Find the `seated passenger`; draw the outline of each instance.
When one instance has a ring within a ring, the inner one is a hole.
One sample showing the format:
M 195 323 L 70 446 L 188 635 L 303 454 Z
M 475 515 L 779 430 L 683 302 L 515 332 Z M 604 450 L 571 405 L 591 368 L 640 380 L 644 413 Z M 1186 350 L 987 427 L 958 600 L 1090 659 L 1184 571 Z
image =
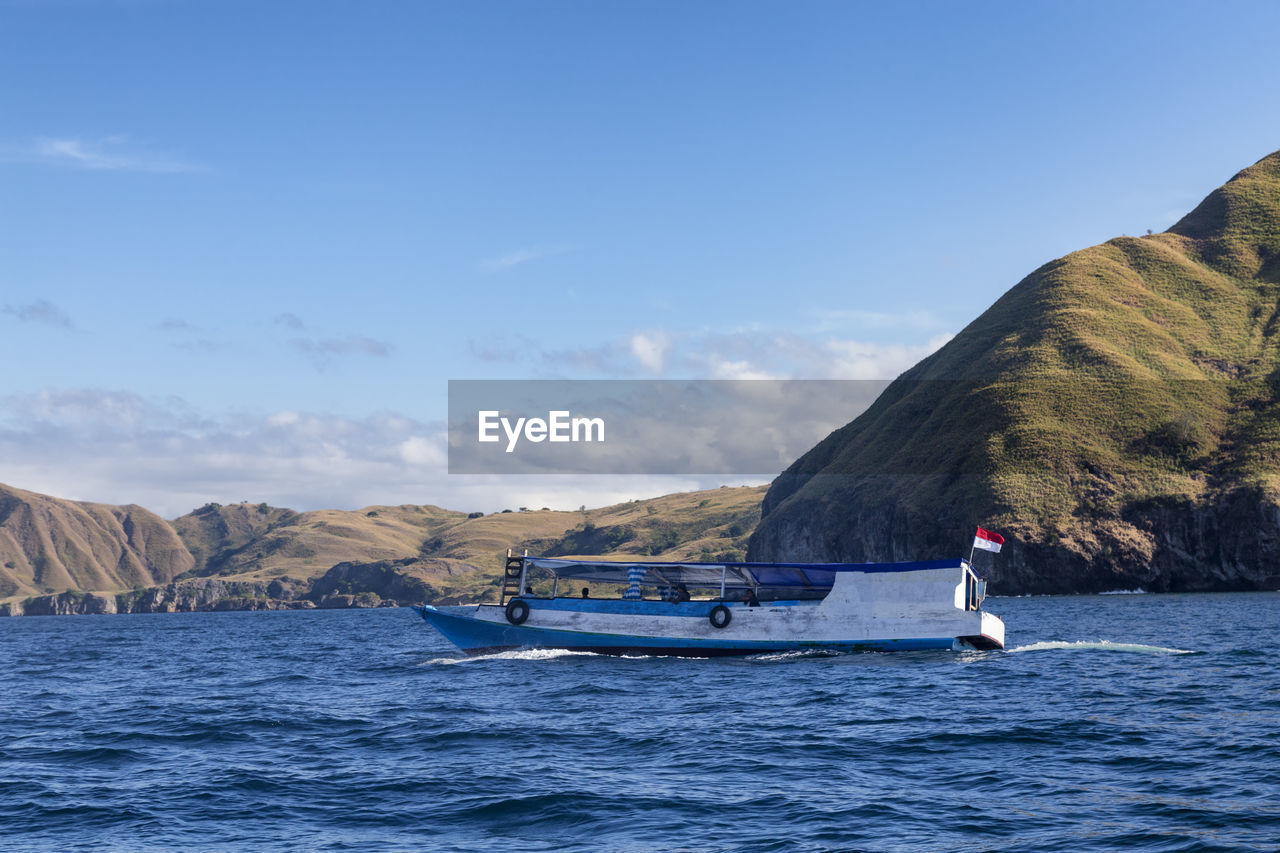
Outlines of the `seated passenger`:
M 690 600 L 691 596 L 687 588 L 684 584 L 681 583 L 676 585 L 672 599 L 673 603 L 685 602 Z
M 581 598 L 585 599 L 589 598 L 589 588 L 584 586 L 581 590 Z
M 748 607 L 756 607 L 760 606 L 760 602 L 755 592 L 754 588 L 748 588 L 744 594 L 743 601 L 744 605 Z

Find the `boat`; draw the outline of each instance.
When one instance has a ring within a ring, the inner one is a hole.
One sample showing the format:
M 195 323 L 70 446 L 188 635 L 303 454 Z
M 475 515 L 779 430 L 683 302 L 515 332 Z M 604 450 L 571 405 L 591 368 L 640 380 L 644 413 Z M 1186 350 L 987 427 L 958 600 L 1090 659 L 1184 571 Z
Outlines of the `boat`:
M 508 555 L 498 604 L 415 607 L 424 620 L 463 652 L 475 655 L 522 649 L 557 649 L 619 655 L 704 657 L 814 650 L 854 651 L 987 650 L 1004 648 L 1004 623 L 982 608 L 987 586 L 967 560 L 840 564 L 614 561 Z

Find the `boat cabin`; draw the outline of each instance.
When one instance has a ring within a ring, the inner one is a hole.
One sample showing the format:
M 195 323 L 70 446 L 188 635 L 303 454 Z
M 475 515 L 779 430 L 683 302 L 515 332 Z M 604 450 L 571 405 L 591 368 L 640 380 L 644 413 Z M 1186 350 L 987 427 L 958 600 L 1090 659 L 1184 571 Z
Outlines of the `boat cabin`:
M 955 569 L 942 580 L 949 587 L 941 592 L 960 610 L 979 611 L 986 594 L 986 582 L 978 577 L 966 560 L 947 560 L 907 563 L 802 564 L 796 563 L 613 561 L 517 556 L 508 554 L 499 606 L 516 597 L 539 599 L 581 598 L 584 583 L 597 585 L 587 595 L 598 599 L 679 602 L 694 600 L 725 603 L 752 601 L 758 604 L 787 605 L 820 604 L 839 587 L 851 586 L 855 575 L 864 582 L 869 575 L 893 574 L 899 585 L 903 572 L 936 569 Z M 954 583 L 954 595 L 947 594 Z

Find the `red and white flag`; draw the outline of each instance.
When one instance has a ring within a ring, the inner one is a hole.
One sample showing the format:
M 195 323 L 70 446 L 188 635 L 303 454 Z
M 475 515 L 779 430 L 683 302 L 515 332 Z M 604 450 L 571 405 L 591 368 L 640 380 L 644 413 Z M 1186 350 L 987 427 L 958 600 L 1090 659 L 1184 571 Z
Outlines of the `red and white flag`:
M 1001 549 L 1005 539 L 1000 535 L 983 529 L 979 527 L 976 531 L 973 547 L 979 549 L 990 551 L 997 554 Z

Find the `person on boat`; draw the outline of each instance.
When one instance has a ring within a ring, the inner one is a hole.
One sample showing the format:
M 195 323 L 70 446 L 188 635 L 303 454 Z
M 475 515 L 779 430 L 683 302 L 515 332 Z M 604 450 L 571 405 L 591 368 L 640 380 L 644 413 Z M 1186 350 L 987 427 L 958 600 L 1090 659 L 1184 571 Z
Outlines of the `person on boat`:
M 687 588 L 683 583 L 678 583 L 674 589 L 673 594 L 671 599 L 673 603 L 677 603 L 691 600 L 691 596 Z
M 534 596 L 534 590 L 530 584 L 526 584 L 524 591 L 524 594 L 528 596 Z
M 746 607 L 757 607 L 761 605 L 754 588 L 749 587 L 744 594 L 743 602 Z
M 584 586 L 581 590 L 581 596 L 584 600 L 590 598 L 589 591 L 588 587 Z

